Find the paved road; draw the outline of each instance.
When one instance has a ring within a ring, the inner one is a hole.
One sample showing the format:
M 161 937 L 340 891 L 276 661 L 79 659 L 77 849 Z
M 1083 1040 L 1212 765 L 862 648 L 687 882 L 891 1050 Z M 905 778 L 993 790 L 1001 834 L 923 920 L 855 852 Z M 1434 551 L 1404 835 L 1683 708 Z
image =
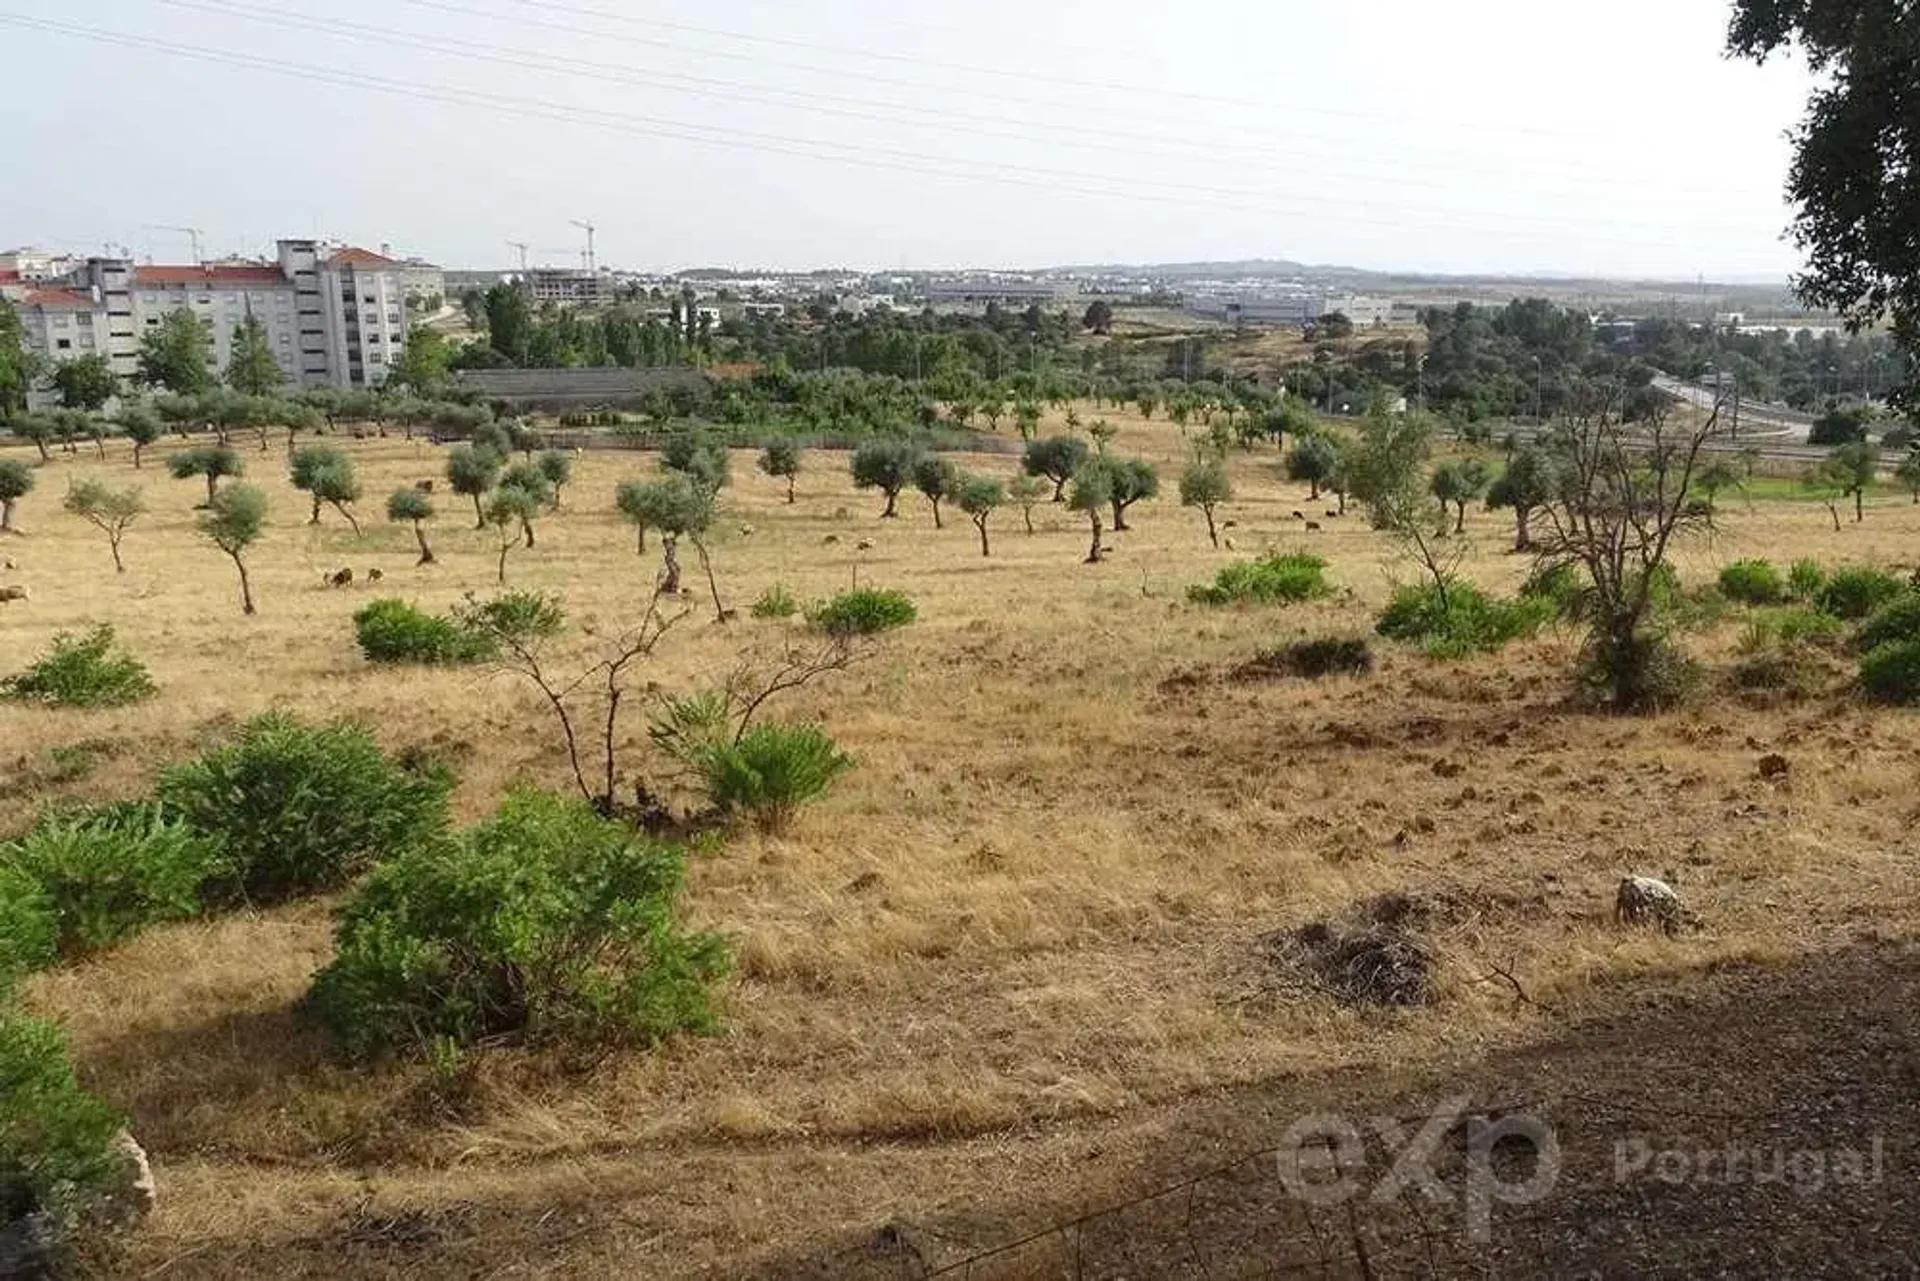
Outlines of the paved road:
M 1785 406 L 1744 400 L 1739 405 L 1739 426 L 1743 433 L 1750 428 L 1761 428 L 1793 441 L 1804 443 L 1810 432 L 1812 416 Z M 1663 376 L 1655 376 L 1655 386 L 1697 407 L 1710 410 L 1714 407 L 1719 391 L 1714 386 L 1684 382 Z

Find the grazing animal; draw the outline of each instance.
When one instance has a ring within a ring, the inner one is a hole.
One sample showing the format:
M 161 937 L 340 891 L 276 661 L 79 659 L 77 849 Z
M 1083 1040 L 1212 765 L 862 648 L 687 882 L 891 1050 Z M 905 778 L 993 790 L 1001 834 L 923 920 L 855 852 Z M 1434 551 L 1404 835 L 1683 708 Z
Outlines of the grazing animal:
M 14 571 L 18 569 L 17 563 L 11 558 L 6 558 L 4 562 L 0 562 L 0 567 L 8 571 Z
M 24 602 L 31 598 L 27 587 L 19 585 L 0 587 L 0 603 L 15 602 L 15 601 Z
M 1306 518 L 1303 512 L 1295 509 L 1292 513 L 1292 518 L 1298 520 L 1304 521 Z
M 1321 525 L 1317 522 L 1309 520 L 1305 522 L 1305 530 L 1312 532 L 1317 532 L 1321 530 Z
M 1237 528 L 1237 521 L 1229 519 L 1222 522 L 1221 528 L 1225 529 Z
M 1231 537 L 1223 538 L 1224 546 L 1226 550 L 1231 551 L 1235 550 L 1235 545 Z
M 1692 923 L 1694 917 L 1683 906 L 1676 892 L 1666 882 L 1649 877 L 1628 876 L 1622 878 L 1617 889 L 1613 916 L 1616 924 L 1631 924 L 1658 923 L 1667 934 L 1673 934 L 1680 926 Z
M 345 568 L 326 576 L 326 581 L 329 586 L 336 588 L 344 587 L 350 585 L 354 579 L 353 571 L 349 568 Z
M 863 552 L 872 550 L 875 544 L 871 539 L 861 539 L 856 545 L 856 550 Z
M 1338 518 L 1341 513 L 1336 509 L 1328 509 L 1325 513 L 1327 517 L 1334 518 Z
M 383 572 L 379 567 L 374 567 L 369 570 L 366 575 L 367 580 L 371 582 L 378 582 L 382 580 L 384 576 Z
M 416 481 L 414 487 L 417 491 L 430 494 L 434 492 L 436 482 L 432 479 L 423 479 Z
M 840 535 L 831 533 L 826 535 L 823 539 L 823 544 L 838 544 L 841 540 Z

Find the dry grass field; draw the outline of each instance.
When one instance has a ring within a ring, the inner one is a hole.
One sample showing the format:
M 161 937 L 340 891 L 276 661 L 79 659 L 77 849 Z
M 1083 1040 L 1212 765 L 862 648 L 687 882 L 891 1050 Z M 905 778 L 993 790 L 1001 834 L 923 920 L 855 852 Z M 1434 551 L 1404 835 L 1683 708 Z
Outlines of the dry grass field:
M 922 616 L 866 662 L 780 703 L 780 714 L 821 718 L 859 766 L 779 839 L 741 830 L 693 855 L 686 909 L 736 948 L 723 1034 L 589 1062 L 516 1050 L 489 1052 L 451 1089 L 420 1065 L 361 1071 L 338 1065 L 298 1007 L 310 974 L 329 955 L 331 901 L 159 929 L 108 955 L 33 980 L 29 1001 L 67 1024 L 88 1085 L 128 1112 L 158 1171 L 161 1210 L 107 1267 L 128 1276 L 645 1276 L 799 1271 L 798 1261 L 899 1220 L 927 1226 L 950 1251 L 984 1246 L 1100 1197 L 1195 1104 L 1283 1081 L 1321 1092 L 1483 1061 L 1555 1038 L 1645 989 L 1682 993 L 1726 967 L 1787 968 L 1850 946 L 1890 947 L 1915 935 L 1920 713 L 1869 708 L 1844 689 L 1791 701 L 1708 689 L 1693 706 L 1653 719 L 1611 719 L 1569 699 L 1575 637 L 1551 633 L 1482 659 L 1441 663 L 1381 643 L 1375 672 L 1313 682 L 1232 675 L 1259 648 L 1302 636 L 1366 633 L 1402 568 L 1358 513 L 1327 520 L 1265 450 L 1235 455 L 1234 552 L 1209 548 L 1200 516 L 1167 497 L 1137 506 L 1108 563 L 1084 566 L 1085 524 L 1059 507 L 997 514 L 990 559 L 958 512 L 937 532 L 917 494 L 881 523 L 879 497 L 850 489 L 843 454 L 809 453 L 795 506 L 740 453 L 713 559 L 736 622 L 717 626 L 697 596 L 645 676 L 671 691 L 718 678 L 744 656 L 772 656 L 798 623 L 749 618 L 748 605 L 775 582 L 810 600 L 860 581 L 909 591 Z M 485 672 L 370 668 L 353 646 L 352 610 L 380 593 L 438 608 L 493 586 L 493 551 L 459 498 L 439 496 L 435 566 L 415 569 L 411 531 L 378 518 L 388 490 L 442 472 L 442 450 L 425 443 L 350 441 L 368 492 L 360 541 L 332 514 L 311 528 L 280 449 L 245 456 L 273 500 L 271 532 L 251 557 L 260 615 L 242 618 L 233 567 L 192 532 L 199 481 L 173 482 L 155 456 L 140 475 L 152 510 L 126 540 L 127 573 L 114 575 L 105 539 L 58 506 L 70 475 L 135 479 L 122 449 L 45 466 L 4 547 L 32 601 L 0 606 L 0 672 L 13 671 L 59 632 L 104 619 L 153 667 L 160 697 L 127 710 L 65 713 L 0 705 L 0 826 L 17 829 L 48 799 L 126 796 L 242 719 L 271 708 L 365 719 L 391 748 L 426 745 L 458 764 L 460 817 L 480 817 L 515 779 L 565 786 L 564 756 L 533 690 Z M 646 601 L 656 568 L 611 507 L 614 483 L 652 469 L 648 454 L 588 453 L 533 550 L 513 553 L 508 581 L 565 596 L 576 657 Z M 1295 981 L 1261 941 L 1390 890 L 1443 903 L 1435 1002 L 1410 1010 L 1353 1010 Z M 1680 553 L 1687 582 L 1743 555 L 1909 564 L 1920 556 L 1920 508 L 1886 496 L 1836 535 L 1818 503 L 1727 501 L 1721 533 Z M 1186 603 L 1183 589 L 1253 551 L 1305 547 L 1328 558 L 1337 594 L 1309 606 L 1212 610 Z M 1616 930 L 1608 919 L 1614 882 L 1628 872 L 1671 877 L 1706 924 L 1678 937 Z M 1506 513 L 1469 513 L 1469 577 L 1507 590 L 1524 575 Z M 1116 450 L 1156 458 L 1170 492 L 1186 449 L 1175 427 L 1103 410 L 1120 428 Z M 1713 670 L 1728 665 L 1739 623 L 1683 638 Z M 322 585 L 339 566 L 385 571 L 379 587 Z M 1768 751 L 1788 757 L 1787 776 L 1763 780 L 1755 764 Z M 632 760 L 644 762 L 644 715 L 623 729 Z M 966 466 L 1006 473 L 1012 456 L 980 456 Z

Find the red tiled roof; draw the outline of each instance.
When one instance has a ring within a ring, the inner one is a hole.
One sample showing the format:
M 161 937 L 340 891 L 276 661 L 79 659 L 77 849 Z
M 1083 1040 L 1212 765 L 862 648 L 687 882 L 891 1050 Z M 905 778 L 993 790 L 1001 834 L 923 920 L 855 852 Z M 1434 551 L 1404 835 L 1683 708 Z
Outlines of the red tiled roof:
M 23 301 L 24 306 L 62 309 L 73 308 L 92 310 L 95 305 L 90 294 L 71 290 L 47 290 L 26 292 Z
M 334 254 L 326 261 L 329 266 L 397 266 L 404 265 L 396 260 L 362 248 L 348 247 Z
M 191 266 L 138 266 L 133 271 L 134 287 L 199 284 L 230 287 L 248 285 L 284 285 L 289 281 L 277 266 L 264 265 L 203 264 Z

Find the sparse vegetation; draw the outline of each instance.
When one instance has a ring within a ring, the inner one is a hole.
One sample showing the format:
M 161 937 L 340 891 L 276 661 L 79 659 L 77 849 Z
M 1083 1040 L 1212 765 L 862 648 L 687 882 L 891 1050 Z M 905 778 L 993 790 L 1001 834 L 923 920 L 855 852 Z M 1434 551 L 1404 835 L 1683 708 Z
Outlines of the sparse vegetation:
M 1198 604 L 1221 605 L 1237 603 L 1274 604 L 1296 603 L 1328 595 L 1332 589 L 1325 576 L 1326 562 L 1320 557 L 1306 553 L 1285 553 L 1255 561 L 1238 563 L 1219 570 L 1213 583 L 1188 587 L 1187 598 Z
M 898 590 L 866 588 L 847 591 L 818 604 L 807 612 L 808 623 L 831 636 L 845 638 L 871 636 L 912 623 L 917 619 L 918 610 L 911 598 Z
M 1382 636 L 1419 645 L 1431 657 L 1458 658 L 1472 653 L 1496 651 L 1512 641 L 1535 633 L 1556 615 L 1558 606 L 1549 594 L 1523 595 L 1510 599 L 1495 598 L 1466 583 L 1456 583 L 1443 595 L 1432 583 L 1398 589 L 1375 627 Z
M 116 572 L 126 572 L 120 549 L 126 531 L 146 509 L 138 487 L 116 490 L 98 480 L 84 480 L 73 483 L 63 503 L 66 510 L 92 524 L 107 536 Z
M 114 630 L 109 624 L 98 624 L 82 637 L 64 633 L 55 637 L 50 651 L 19 672 L 0 681 L 0 699 L 64 707 L 115 707 L 146 699 L 158 692 L 147 668 L 138 658 L 116 646 Z
M 1772 563 L 1764 560 L 1743 560 L 1724 566 L 1719 575 L 1718 582 L 1720 590 L 1727 598 L 1744 604 L 1755 605 L 1777 604 L 1787 599 L 1789 588 L 1787 582 Z
M 852 759 L 839 750 L 825 730 L 816 725 L 772 722 L 750 726 L 734 740 L 706 743 L 686 762 L 697 772 L 705 795 L 720 814 L 746 814 L 764 831 L 776 833 L 785 830 L 801 806 L 821 796 L 837 777 L 853 767 Z
M 800 604 L 782 584 L 776 583 L 767 589 L 753 604 L 751 612 L 754 617 L 783 619 L 795 616 L 800 612 Z

